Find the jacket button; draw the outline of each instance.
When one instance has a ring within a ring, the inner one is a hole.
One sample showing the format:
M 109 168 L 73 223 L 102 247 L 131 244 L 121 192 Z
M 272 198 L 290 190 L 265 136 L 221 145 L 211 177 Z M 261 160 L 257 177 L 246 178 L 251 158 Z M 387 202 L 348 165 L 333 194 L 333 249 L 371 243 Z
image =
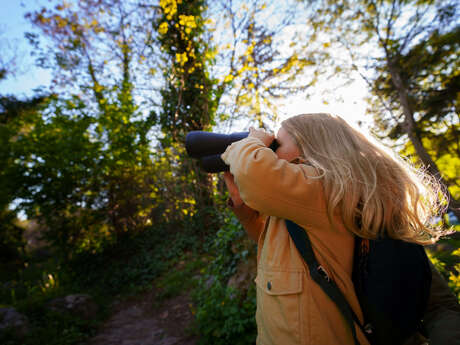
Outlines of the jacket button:
M 267 283 L 267 289 L 270 290 L 271 290 L 272 286 L 271 282 L 269 280 Z

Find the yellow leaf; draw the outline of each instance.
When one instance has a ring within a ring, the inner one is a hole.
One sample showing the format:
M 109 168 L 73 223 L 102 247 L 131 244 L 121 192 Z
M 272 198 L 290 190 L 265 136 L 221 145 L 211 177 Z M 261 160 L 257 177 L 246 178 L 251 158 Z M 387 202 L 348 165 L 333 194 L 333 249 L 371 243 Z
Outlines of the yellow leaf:
M 159 34 L 164 35 L 166 34 L 168 30 L 168 26 L 167 22 L 162 22 L 164 23 L 161 23 L 158 30 Z
M 231 75 L 227 75 L 224 80 L 224 84 L 225 83 L 231 82 L 234 78 L 234 76 L 230 74 Z
M 180 66 L 184 66 L 185 64 L 188 60 L 187 54 L 185 52 L 183 53 L 176 53 L 176 62 L 180 64 Z

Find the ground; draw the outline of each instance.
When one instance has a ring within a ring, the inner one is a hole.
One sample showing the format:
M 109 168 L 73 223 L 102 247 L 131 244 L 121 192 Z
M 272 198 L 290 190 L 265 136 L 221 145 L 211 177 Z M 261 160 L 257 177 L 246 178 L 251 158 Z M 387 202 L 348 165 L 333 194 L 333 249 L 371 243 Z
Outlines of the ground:
M 194 319 L 190 309 L 190 297 L 187 295 L 180 295 L 164 300 L 160 303 L 157 302 L 155 290 L 146 293 L 121 302 L 114 303 L 112 307 L 112 315 L 101 327 L 97 335 L 88 342 L 88 345 L 197 345 L 197 337 L 191 335 L 188 329 Z

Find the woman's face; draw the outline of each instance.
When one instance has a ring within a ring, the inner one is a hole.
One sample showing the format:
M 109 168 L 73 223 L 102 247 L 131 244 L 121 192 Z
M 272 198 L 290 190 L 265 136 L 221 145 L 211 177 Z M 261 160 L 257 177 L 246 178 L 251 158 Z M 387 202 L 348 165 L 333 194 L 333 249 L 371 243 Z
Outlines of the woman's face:
M 276 139 L 280 145 L 276 151 L 278 158 L 286 160 L 290 162 L 301 155 L 301 154 L 294 140 L 288 132 L 282 127 L 278 131 Z

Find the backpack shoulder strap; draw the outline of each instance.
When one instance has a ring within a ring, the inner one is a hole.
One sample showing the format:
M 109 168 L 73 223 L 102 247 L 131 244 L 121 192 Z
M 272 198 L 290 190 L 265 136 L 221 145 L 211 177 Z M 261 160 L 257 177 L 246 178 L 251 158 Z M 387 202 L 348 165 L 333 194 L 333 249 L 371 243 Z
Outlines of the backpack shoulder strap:
M 356 345 L 359 345 L 354 324 L 356 322 L 363 332 L 364 335 L 367 335 L 358 318 L 349 305 L 343 294 L 334 281 L 328 277 L 325 270 L 317 261 L 312 248 L 307 232 L 297 224 L 289 220 L 285 220 L 288 231 L 297 249 L 308 266 L 311 278 L 315 281 L 336 305 L 349 325 Z

